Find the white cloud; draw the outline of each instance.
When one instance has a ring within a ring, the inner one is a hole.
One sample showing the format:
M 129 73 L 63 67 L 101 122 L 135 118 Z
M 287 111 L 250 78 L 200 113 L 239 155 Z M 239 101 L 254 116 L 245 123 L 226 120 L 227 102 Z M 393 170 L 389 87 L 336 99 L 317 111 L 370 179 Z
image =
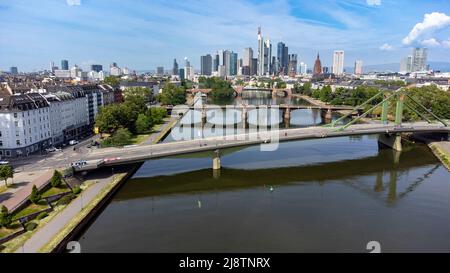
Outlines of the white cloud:
M 450 48 L 450 37 L 449 39 L 442 42 L 442 46 L 446 48 Z
M 422 45 L 426 47 L 436 47 L 441 45 L 441 43 L 439 41 L 434 38 L 429 38 L 431 39 L 428 39 L 421 41 L 421 45 Z
M 380 6 L 381 4 L 381 0 L 366 0 L 367 4 L 371 6 Z
M 403 45 L 411 45 L 417 43 L 421 43 L 425 40 L 420 41 L 421 38 L 426 35 L 432 35 L 435 31 L 446 28 L 450 25 L 450 17 L 443 13 L 434 12 L 429 14 L 425 14 L 423 22 L 416 24 L 409 34 L 403 40 Z M 430 40 L 432 39 L 427 39 Z
M 392 51 L 394 49 L 393 46 L 386 43 L 382 45 L 382 47 L 381 45 L 379 49 L 383 51 Z
M 81 4 L 81 0 L 66 0 L 67 4 L 70 6 L 80 6 Z

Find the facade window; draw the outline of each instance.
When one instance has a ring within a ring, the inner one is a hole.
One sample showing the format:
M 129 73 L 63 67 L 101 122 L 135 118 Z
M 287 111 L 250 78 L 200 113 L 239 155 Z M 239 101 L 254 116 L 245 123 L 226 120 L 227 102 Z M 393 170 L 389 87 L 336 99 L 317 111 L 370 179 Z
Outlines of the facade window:
M 15 121 L 15 127 L 18 127 L 18 121 Z
M 0 138 L 2 136 L 2 132 L 0 130 Z
M 20 140 L 16 140 L 17 147 L 18 146 L 20 146 L 21 145 Z
M 18 117 L 17 113 L 14 113 L 14 118 L 17 118 Z
M 3 143 L 0 139 L 0 147 L 4 146 L 3 145 Z

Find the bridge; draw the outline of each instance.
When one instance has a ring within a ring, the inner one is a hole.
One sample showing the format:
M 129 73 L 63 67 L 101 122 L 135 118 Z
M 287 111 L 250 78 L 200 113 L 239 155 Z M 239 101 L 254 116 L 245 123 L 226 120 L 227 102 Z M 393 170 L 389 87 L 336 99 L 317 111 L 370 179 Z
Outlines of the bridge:
M 324 126 L 297 129 L 275 130 L 271 131 L 261 130 L 244 134 L 236 134 L 190 140 L 183 140 L 169 143 L 123 148 L 110 148 L 93 151 L 85 156 L 84 163 L 74 167 L 74 171 L 82 171 L 111 166 L 142 162 L 149 160 L 172 156 L 202 152 L 215 151 L 213 159 L 213 169 L 220 169 L 220 150 L 230 148 L 254 145 L 261 145 L 262 150 L 270 150 L 280 142 L 313 139 L 324 139 L 332 137 L 338 137 L 364 135 L 379 135 L 379 142 L 397 151 L 402 151 L 401 134 L 406 133 L 440 133 L 448 136 L 450 129 L 446 121 L 438 117 L 408 94 L 407 88 L 394 91 L 381 91 L 362 104 L 350 110 L 348 114 Z M 364 124 L 356 124 L 379 106 L 382 110 L 381 119 L 378 123 Z M 403 107 L 407 107 L 427 121 L 403 123 Z M 356 112 L 360 112 L 363 107 L 370 107 L 368 110 L 346 124 L 337 126 L 342 121 Z M 395 122 L 388 122 L 388 115 L 389 103 L 395 102 Z M 207 106 L 201 106 L 206 117 Z M 244 105 L 242 113 L 246 113 L 247 106 Z M 287 111 L 294 106 L 284 106 Z M 440 122 L 437 124 L 432 118 Z M 297 106 L 299 109 L 306 106 Z M 213 106 L 216 109 L 221 106 Z M 377 99 L 381 100 L 377 104 Z
M 206 124 L 207 112 L 210 111 L 232 109 L 240 111 L 244 127 L 247 127 L 248 113 L 249 111 L 261 109 L 277 109 L 282 111 L 282 115 L 286 124 L 290 124 L 291 114 L 293 110 L 310 109 L 319 110 L 323 121 L 327 122 L 331 122 L 333 112 L 338 111 L 350 111 L 354 115 L 359 115 L 363 113 L 363 108 L 356 108 L 349 106 L 323 105 L 289 105 L 285 104 L 275 105 L 248 105 L 244 104 L 236 105 L 218 105 L 196 104 L 192 106 L 186 105 L 171 106 L 173 105 L 166 106 L 162 106 L 171 114 L 175 112 L 184 113 L 188 110 L 199 111 L 202 115 L 202 121 Z
M 449 134 L 450 128 L 446 126 L 438 124 L 428 124 L 424 122 L 418 122 L 414 123 L 405 123 L 401 125 L 389 124 L 390 125 L 378 124 L 362 124 L 352 125 L 343 130 L 332 127 L 315 127 L 269 131 L 216 137 L 203 138 L 166 143 L 123 148 L 107 148 L 94 151 L 82 158 L 89 163 L 74 170 L 78 171 L 82 171 L 96 168 L 142 162 L 153 159 L 157 159 L 172 156 L 211 151 L 217 151 L 223 149 L 254 145 L 267 145 L 273 145 L 279 142 L 338 137 L 364 135 L 381 135 L 380 142 L 397 150 L 401 150 L 401 143 L 397 135 L 403 133 L 409 133 L 428 132 Z M 213 159 L 213 169 L 220 169 L 220 154 L 216 153 Z

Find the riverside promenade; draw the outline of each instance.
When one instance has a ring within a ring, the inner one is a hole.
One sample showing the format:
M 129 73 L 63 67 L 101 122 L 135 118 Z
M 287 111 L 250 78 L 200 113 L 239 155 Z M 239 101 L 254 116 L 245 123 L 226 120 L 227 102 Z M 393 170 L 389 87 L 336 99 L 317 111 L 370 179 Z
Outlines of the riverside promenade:
M 109 169 L 97 172 L 89 176 L 85 182 L 91 184 L 83 192 L 66 207 L 60 211 L 46 224 L 38 229 L 22 246 L 15 250 L 15 253 L 25 253 L 52 252 L 59 245 L 78 227 L 83 224 L 86 218 L 92 216 L 95 212 L 108 197 L 110 193 L 114 191 L 121 183 L 125 181 L 127 177 L 135 171 L 137 167 L 129 168 L 125 167 L 123 168 L 114 168 L 113 172 Z M 175 124 L 178 119 L 170 119 L 156 132 L 152 134 L 146 142 L 153 143 L 159 142 Z

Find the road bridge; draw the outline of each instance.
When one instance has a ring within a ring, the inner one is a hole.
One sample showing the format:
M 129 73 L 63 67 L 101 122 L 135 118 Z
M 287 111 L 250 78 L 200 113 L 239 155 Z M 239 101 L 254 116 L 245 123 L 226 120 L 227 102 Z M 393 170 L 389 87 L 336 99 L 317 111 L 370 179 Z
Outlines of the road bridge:
M 134 163 L 171 156 L 209 151 L 218 151 L 222 149 L 254 145 L 262 145 L 263 150 L 274 150 L 279 142 L 315 139 L 324 139 L 334 137 L 338 137 L 364 135 L 380 135 L 380 142 L 396 150 L 401 150 L 401 138 L 398 136 L 402 133 L 415 133 L 419 132 L 440 133 L 449 134 L 450 128 L 441 124 L 431 124 L 424 122 L 416 122 L 414 123 L 405 123 L 400 125 L 392 124 L 358 124 L 349 126 L 344 130 L 340 127 L 315 127 L 292 129 L 269 131 L 263 131 L 252 133 L 187 140 L 166 143 L 123 148 L 108 148 L 96 150 L 88 154 L 83 159 L 88 163 L 75 167 L 75 171 L 81 171 L 104 167 Z M 215 169 L 220 169 L 220 154 L 217 152 L 213 159 Z M 89 163 L 93 162 L 95 166 Z

